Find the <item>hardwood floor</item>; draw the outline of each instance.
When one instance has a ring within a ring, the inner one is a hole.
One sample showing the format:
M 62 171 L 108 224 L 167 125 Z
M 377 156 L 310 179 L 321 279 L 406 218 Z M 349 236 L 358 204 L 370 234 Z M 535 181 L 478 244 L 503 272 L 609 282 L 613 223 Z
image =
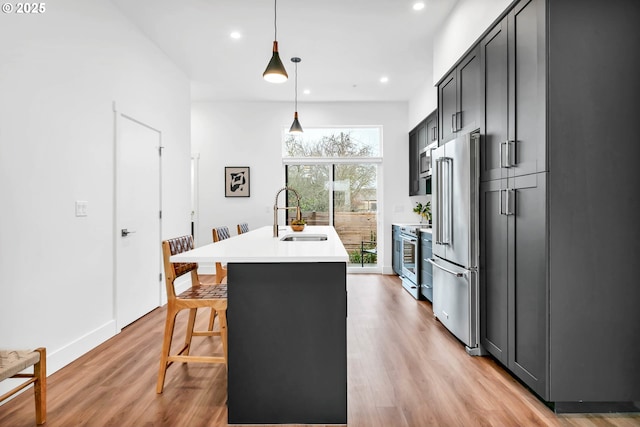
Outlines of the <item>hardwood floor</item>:
M 348 275 L 348 419 L 350 427 L 492 426 L 640 426 L 640 414 L 574 415 L 557 416 L 489 357 L 468 357 L 463 347 L 433 316 L 430 303 L 412 300 L 395 276 L 365 275 Z M 119 334 L 48 378 L 48 410 L 46 427 L 98 426 L 226 426 L 226 369 L 221 365 L 175 364 L 169 368 L 163 394 L 157 395 L 155 390 L 165 314 L 165 308 L 159 308 L 126 328 Z M 33 394 L 29 391 L 0 407 L 0 427 L 19 427 L 35 425 Z M 192 354 L 220 351 L 218 340 L 210 338 L 195 338 Z M 179 315 L 175 342 L 182 339 L 187 316 Z M 208 313 L 198 316 L 203 326 L 208 318 Z

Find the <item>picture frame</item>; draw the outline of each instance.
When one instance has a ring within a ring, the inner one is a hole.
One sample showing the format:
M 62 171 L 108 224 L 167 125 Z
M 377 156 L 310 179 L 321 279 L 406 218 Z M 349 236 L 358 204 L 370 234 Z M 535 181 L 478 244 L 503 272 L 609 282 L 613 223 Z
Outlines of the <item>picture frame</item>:
M 233 167 L 225 167 L 225 197 L 250 197 L 250 167 L 246 166 L 241 167 L 235 166 Z

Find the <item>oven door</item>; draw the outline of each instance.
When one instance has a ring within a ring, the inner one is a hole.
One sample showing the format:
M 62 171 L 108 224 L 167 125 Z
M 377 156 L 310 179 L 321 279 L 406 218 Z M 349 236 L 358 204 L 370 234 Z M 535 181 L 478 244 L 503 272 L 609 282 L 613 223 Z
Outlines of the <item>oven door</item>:
M 416 237 L 408 235 L 402 235 L 402 272 L 404 276 L 415 284 L 417 283 L 417 278 L 418 260 L 419 260 L 417 252 L 418 243 Z

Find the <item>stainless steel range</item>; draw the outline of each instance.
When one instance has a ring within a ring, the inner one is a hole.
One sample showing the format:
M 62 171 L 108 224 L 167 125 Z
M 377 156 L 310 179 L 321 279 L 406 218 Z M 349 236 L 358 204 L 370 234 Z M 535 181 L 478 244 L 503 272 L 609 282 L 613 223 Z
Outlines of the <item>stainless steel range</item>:
M 419 263 L 420 258 L 419 251 L 420 246 L 419 241 L 419 225 L 404 225 L 400 227 L 400 236 L 402 240 L 402 255 L 401 259 L 402 265 L 402 273 L 401 277 L 403 286 L 414 298 L 419 299 L 419 272 L 420 268 Z

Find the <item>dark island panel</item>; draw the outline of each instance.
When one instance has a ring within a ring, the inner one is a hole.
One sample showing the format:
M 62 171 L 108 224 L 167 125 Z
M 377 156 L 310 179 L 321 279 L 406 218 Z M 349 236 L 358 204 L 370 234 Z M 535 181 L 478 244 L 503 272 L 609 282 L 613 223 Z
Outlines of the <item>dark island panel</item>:
M 228 326 L 229 336 L 228 387 L 228 424 L 347 424 L 346 263 L 330 263 L 228 263 Z

